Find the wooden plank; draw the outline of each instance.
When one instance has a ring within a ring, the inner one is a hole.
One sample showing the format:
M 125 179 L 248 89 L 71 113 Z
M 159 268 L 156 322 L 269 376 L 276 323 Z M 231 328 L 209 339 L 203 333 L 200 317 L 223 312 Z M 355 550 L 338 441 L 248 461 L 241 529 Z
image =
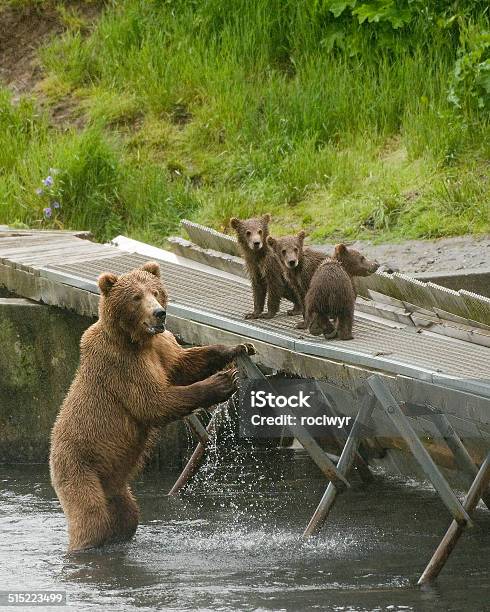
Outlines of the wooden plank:
M 435 307 L 461 317 L 468 317 L 469 313 L 464 301 L 461 297 L 458 292 L 436 284 L 432 282 L 428 282 L 426 285 L 428 289 L 432 294 L 436 302 Z
M 459 293 L 464 302 L 469 314 L 469 318 L 480 322 L 486 325 L 490 325 L 490 298 L 486 297 L 464 290 L 460 290 Z
M 432 557 L 418 581 L 419 585 L 427 584 L 435 579 L 439 574 L 456 545 L 464 530 L 464 525 L 453 520 L 448 530 Z M 478 471 L 477 475 L 464 499 L 463 506 L 467 513 L 471 513 L 476 507 L 480 498 L 482 491 L 487 489 L 490 483 L 490 453 L 488 453 L 485 460 Z
M 486 325 L 478 321 L 456 315 L 447 311 L 442 310 L 438 308 L 434 308 L 434 312 L 437 314 L 440 319 L 453 322 L 457 324 L 468 325 L 466 326 L 474 327 L 490 331 L 490 325 Z
M 50 247 L 55 248 L 48 240 L 45 244 L 27 245 L 14 249 L 12 249 L 7 252 L 0 254 L 0 262 L 4 263 L 10 260 L 10 262 L 22 259 L 23 256 L 28 256 L 37 253 L 42 253 L 45 251 L 51 250 Z M 77 244 L 71 241 L 62 241 L 60 240 L 55 242 L 56 248 L 61 248 L 62 249 Z
M 22 270 L 32 272 L 35 276 L 40 276 L 41 268 L 48 267 L 51 265 L 67 264 L 83 262 L 87 262 L 87 263 L 103 261 L 107 260 L 109 266 L 109 261 L 115 257 L 120 256 L 117 251 L 112 253 L 105 251 L 101 251 L 99 252 L 91 252 L 89 257 L 87 254 L 70 256 L 66 257 L 61 256 L 54 258 L 48 262 L 35 262 L 29 265 L 18 264 L 15 268 Z
M 430 290 L 426 286 L 426 284 L 405 274 L 396 272 L 391 275 L 394 282 L 403 301 L 412 303 L 426 309 L 431 310 L 433 306 L 437 305 L 436 301 Z
M 400 376 L 396 378 L 396 385 L 400 392 L 401 397 L 405 400 L 420 404 L 425 403 L 436 409 L 443 407 L 444 413 L 451 417 L 456 417 L 472 422 L 479 423 L 483 423 L 490 426 L 490 399 L 460 390 L 447 389 L 441 385 L 415 380 L 408 377 Z
M 362 298 L 357 298 L 355 306 L 356 311 L 359 312 L 369 313 L 398 322 L 405 326 L 413 326 L 414 324 L 409 314 L 405 309 L 385 303 L 378 302 L 371 300 L 366 300 Z
M 75 248 L 52 250 L 41 254 L 37 254 L 30 256 L 23 256 L 21 260 L 15 262 L 15 267 L 19 269 L 29 271 L 43 267 L 49 264 L 57 264 L 61 265 L 83 261 L 89 261 L 97 258 L 97 256 L 103 255 L 106 259 L 120 255 L 116 249 L 106 248 L 100 249 L 95 246 L 90 248 L 76 246 Z
M 415 325 L 429 330 L 433 333 L 466 342 L 490 348 L 490 333 L 487 333 L 486 330 L 474 328 L 474 327 L 445 323 L 439 320 L 435 321 L 434 318 L 429 319 L 416 313 L 412 313 L 410 317 Z
M 207 249 L 211 249 L 239 257 L 241 254 L 236 237 L 222 233 L 202 225 L 183 219 L 180 224 L 186 231 L 192 241 L 199 246 Z
M 0 228 L 0 240 L 4 235 L 19 236 L 48 236 L 71 235 L 85 239 L 93 236 L 89 230 L 48 229 L 17 229 L 2 225 Z
M 57 240 L 53 242 L 48 242 L 43 245 L 36 245 L 14 252 L 10 252 L 5 255 L 5 258 L 9 260 L 21 261 L 25 258 L 27 260 L 34 257 L 39 257 L 44 255 L 48 255 L 62 251 L 71 252 L 81 249 L 87 252 L 96 247 L 95 243 L 75 239 L 73 240 Z
M 375 375 L 368 378 L 367 382 L 383 408 L 385 412 L 391 419 L 407 443 L 414 457 L 418 462 L 435 488 L 442 500 L 453 516 L 457 521 L 464 524 L 472 525 L 471 520 L 452 490 L 416 434 L 391 392 L 379 376 Z
M 46 238 L 33 240 L 21 239 L 16 239 L 10 242 L 6 240 L 0 240 L 0 256 L 6 255 L 13 252 L 21 250 L 26 250 L 33 247 L 38 246 L 40 247 L 58 242 L 58 240 L 54 240 L 48 237 L 44 237 Z

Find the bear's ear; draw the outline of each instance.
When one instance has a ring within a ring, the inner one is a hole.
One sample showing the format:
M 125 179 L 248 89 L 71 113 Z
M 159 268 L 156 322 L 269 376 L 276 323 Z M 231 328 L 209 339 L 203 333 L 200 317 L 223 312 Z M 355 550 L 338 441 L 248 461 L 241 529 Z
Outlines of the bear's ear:
M 241 223 L 240 219 L 234 217 L 230 219 L 230 226 L 237 231 Z
M 344 256 L 347 252 L 347 248 L 345 244 L 341 243 L 335 246 L 335 255 L 336 257 L 340 257 Z
M 273 237 L 269 235 L 267 238 L 267 243 L 270 247 L 274 248 L 276 246 L 277 242 Z
M 98 278 L 98 285 L 101 292 L 104 296 L 108 295 L 113 286 L 117 282 L 118 278 L 117 275 L 113 273 L 108 272 L 101 274 Z
M 160 278 L 160 266 L 157 262 L 151 261 L 149 261 L 142 266 L 142 270 L 147 272 L 159 278 Z
M 267 213 L 262 216 L 262 218 L 263 222 L 267 224 L 271 221 L 271 214 L 269 213 Z
M 300 242 L 303 242 L 305 237 L 306 237 L 306 232 L 303 230 L 302 230 L 298 233 L 297 237 Z

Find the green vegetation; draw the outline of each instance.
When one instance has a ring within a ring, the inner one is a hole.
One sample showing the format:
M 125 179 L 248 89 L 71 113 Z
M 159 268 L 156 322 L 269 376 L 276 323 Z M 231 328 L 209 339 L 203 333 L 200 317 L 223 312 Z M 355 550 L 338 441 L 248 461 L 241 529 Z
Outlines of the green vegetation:
M 120 232 L 158 244 L 176 227 L 182 215 L 224 229 L 231 215 L 246 216 L 270 210 L 281 233 L 305 226 L 316 240 L 331 237 L 390 239 L 443 236 L 490 231 L 490 27 L 487 1 L 471 0 L 456 2 L 409 0 L 334 1 L 330 0 L 127 0 L 109 2 L 94 28 L 88 29 L 74 11 L 61 13 L 67 31 L 40 50 L 46 77 L 39 87 L 46 101 L 41 112 L 35 99 L 24 99 L 14 105 L 8 92 L 0 94 L 0 222 L 90 228 L 102 240 Z M 75 108 L 71 125 L 59 125 L 49 109 L 68 99 Z M 39 197 L 35 192 L 51 168 L 57 169 L 50 192 Z M 43 210 L 54 199 L 62 204 L 58 214 L 43 219 Z

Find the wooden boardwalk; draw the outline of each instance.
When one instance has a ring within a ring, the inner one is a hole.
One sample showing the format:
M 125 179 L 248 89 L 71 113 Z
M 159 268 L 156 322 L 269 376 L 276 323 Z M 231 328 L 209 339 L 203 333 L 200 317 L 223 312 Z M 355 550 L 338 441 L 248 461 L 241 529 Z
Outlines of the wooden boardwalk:
M 96 281 L 101 271 L 123 273 L 141 265 L 149 259 L 157 259 L 161 265 L 163 279 L 169 291 L 169 328 L 186 342 L 193 344 L 220 342 L 230 343 L 242 339 L 253 340 L 257 347 L 259 361 L 265 366 L 294 375 L 326 380 L 335 387 L 338 401 L 345 404 L 356 385 L 374 371 L 384 375 L 401 400 L 429 402 L 433 407 L 442 403 L 460 433 L 471 440 L 476 454 L 482 456 L 490 438 L 490 348 L 481 344 L 444 336 L 414 325 L 376 315 L 373 309 L 356 312 L 353 340 L 348 342 L 317 339 L 294 327 L 298 317 L 287 317 L 284 310 L 273 320 L 244 321 L 242 314 L 252 309 L 251 289 L 247 280 L 146 245 L 122 240 L 126 250 L 114 246 L 97 244 L 71 233 L 0 230 L 0 283 L 14 294 L 48 304 L 69 309 L 86 316 L 96 316 L 99 296 Z M 428 437 L 436 434 L 428 420 L 420 417 L 417 422 Z M 441 459 L 451 466 L 450 455 Z M 483 326 L 477 332 L 485 336 L 486 331 Z

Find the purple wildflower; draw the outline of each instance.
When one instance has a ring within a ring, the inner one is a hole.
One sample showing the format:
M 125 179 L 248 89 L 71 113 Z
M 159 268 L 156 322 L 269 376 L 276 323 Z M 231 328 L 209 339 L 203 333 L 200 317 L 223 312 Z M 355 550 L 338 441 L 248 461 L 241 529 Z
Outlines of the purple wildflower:
M 52 207 L 55 209 L 57 209 L 61 208 L 60 202 L 56 201 L 52 203 Z
M 53 185 L 53 179 L 49 174 L 43 181 L 44 186 L 49 187 Z
M 46 218 L 50 218 L 52 215 L 52 211 L 51 207 L 47 207 L 43 209 L 43 213 L 45 217 Z
M 44 192 L 43 193 L 43 189 L 39 188 L 35 190 L 35 192 L 38 196 L 42 196 Z

